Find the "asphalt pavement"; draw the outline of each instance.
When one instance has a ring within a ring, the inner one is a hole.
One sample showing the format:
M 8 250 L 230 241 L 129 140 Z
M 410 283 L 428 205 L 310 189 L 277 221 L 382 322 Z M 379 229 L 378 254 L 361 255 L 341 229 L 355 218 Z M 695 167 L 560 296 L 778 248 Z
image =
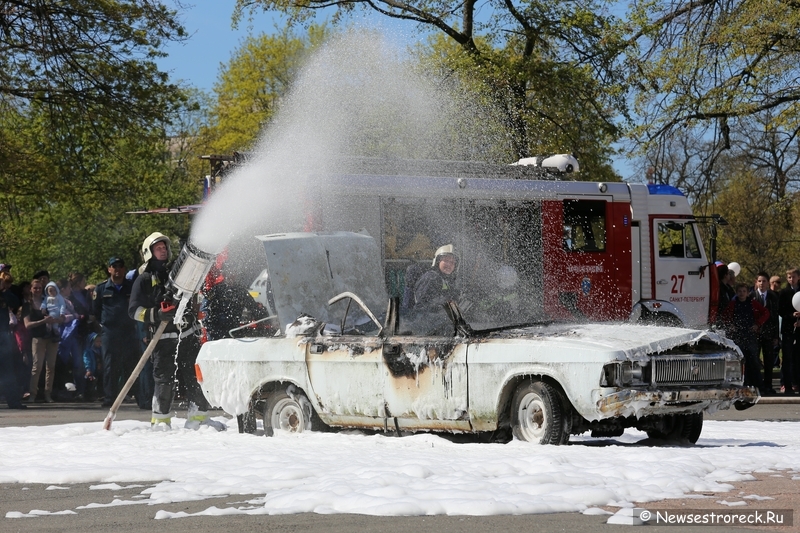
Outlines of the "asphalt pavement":
M 599 531 L 613 533 L 631 531 L 631 526 L 606 524 L 608 517 L 566 513 L 513 516 L 436 516 L 378 517 L 363 515 L 337 514 L 332 515 L 304 514 L 262 516 L 203 516 L 156 520 L 155 513 L 159 510 L 191 513 L 203 511 L 212 506 L 223 507 L 232 506 L 243 497 L 235 496 L 155 506 L 146 504 L 77 510 L 81 506 L 98 501 L 98 492 L 89 490 L 89 484 L 70 485 L 70 490 L 46 490 L 47 484 L 0 484 L 0 532 L 32 532 L 99 531 L 134 533 L 156 533 L 160 531 L 175 533 L 201 533 L 217 531 L 262 532 L 321 532 L 347 533 L 358 531 L 394 533 L 424 532 L 441 533 L 481 533 L 498 531 L 565 532 L 589 533 Z M 0 409 L 0 427 L 63 424 L 82 422 L 103 421 L 109 410 L 98 403 L 65 403 L 47 404 L 31 403 L 26 410 Z M 707 415 L 707 420 L 753 420 L 800 421 L 800 396 L 792 398 L 768 398 L 746 411 L 729 410 Z M 33 518 L 5 518 L 8 511 L 27 512 L 36 509 L 52 511 L 71 509 L 77 514 L 65 515 L 50 515 Z M 116 419 L 149 420 L 151 412 L 139 409 L 135 404 L 122 404 Z M 116 498 L 131 500 L 142 491 L 142 487 L 116 490 L 107 498 L 109 502 Z M 709 533 L 754 530 L 725 527 L 702 527 L 697 530 Z M 648 531 L 663 529 L 648 525 Z M 224 416 L 219 410 L 213 416 Z M 664 531 L 678 531 L 671 527 Z

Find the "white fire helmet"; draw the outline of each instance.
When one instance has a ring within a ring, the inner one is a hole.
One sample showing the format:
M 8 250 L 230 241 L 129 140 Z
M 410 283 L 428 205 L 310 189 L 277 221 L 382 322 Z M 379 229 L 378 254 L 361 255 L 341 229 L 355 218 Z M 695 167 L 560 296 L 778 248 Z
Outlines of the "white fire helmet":
M 454 248 L 453 244 L 449 244 L 440 247 L 436 251 L 431 266 L 436 266 L 438 258 L 443 255 L 455 255 Z
M 159 232 L 154 232 L 145 239 L 142 245 L 141 252 L 144 262 L 147 263 L 153 257 L 152 250 L 153 245 L 159 242 L 164 242 L 167 248 L 167 258 L 171 258 L 171 252 L 170 239 L 166 236 Z

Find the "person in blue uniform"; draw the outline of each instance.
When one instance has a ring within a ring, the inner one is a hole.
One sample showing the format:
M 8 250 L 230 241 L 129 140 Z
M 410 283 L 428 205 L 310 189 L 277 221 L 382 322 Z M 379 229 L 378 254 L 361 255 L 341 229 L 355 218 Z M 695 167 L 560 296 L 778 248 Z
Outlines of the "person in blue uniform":
M 126 277 L 125 263 L 119 256 L 109 258 L 108 265 L 109 279 L 97 285 L 94 292 L 93 311 L 97 321 L 101 325 L 102 355 L 104 371 L 103 376 L 104 399 L 103 406 L 110 408 L 136 364 L 141 354 L 136 336 L 135 321 L 127 314 L 133 284 Z

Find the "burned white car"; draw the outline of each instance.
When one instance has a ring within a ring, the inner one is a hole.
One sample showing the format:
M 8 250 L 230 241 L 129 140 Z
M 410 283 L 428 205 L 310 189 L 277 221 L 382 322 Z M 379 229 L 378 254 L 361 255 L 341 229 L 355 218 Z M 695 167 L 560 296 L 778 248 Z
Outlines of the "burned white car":
M 369 236 L 344 232 L 327 234 L 288 234 L 259 237 L 266 250 L 270 313 L 280 328 L 275 337 L 226 339 L 204 343 L 197 360 L 197 374 L 209 402 L 238 417 L 241 431 L 255 432 L 261 418 L 264 433 L 329 428 L 364 428 L 393 432 L 436 431 L 504 434 L 537 444 L 566 444 L 571 435 L 591 431 L 594 436 L 615 436 L 632 426 L 655 438 L 698 441 L 705 411 L 750 406 L 759 399 L 756 390 L 742 386 L 742 357 L 733 343 L 713 332 L 629 324 L 532 323 L 481 329 L 466 322 L 456 302 L 443 306 L 439 316 L 405 320 L 396 301 L 387 297 L 377 246 Z

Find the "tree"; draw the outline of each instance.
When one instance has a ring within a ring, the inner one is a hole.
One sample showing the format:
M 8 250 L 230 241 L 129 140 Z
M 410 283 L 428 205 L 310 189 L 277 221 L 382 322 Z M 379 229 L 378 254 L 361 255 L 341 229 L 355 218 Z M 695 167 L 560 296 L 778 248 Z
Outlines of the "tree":
M 233 54 L 229 62 L 223 67 L 213 89 L 217 100 L 212 103 L 210 111 L 210 126 L 204 133 L 204 141 L 211 153 L 230 153 L 236 150 L 246 150 L 252 147 L 262 129 L 273 116 L 282 98 L 287 92 L 305 56 L 323 41 L 327 32 L 324 26 L 311 25 L 306 36 L 297 36 L 288 28 L 274 35 L 248 36 Z
M 620 73 L 615 62 L 620 33 L 603 3 L 592 0 L 580 0 L 568 3 L 544 2 L 527 2 L 523 7 L 510 2 L 490 2 L 486 7 L 492 11 L 488 16 L 478 16 L 483 5 L 472 1 L 446 3 L 429 1 L 410 3 L 387 0 L 372 2 L 345 0 L 332 4 L 324 0 L 238 0 L 234 18 L 238 20 L 250 9 L 276 10 L 288 14 L 293 22 L 306 22 L 321 9 L 335 7 L 334 21 L 341 20 L 360 8 L 417 24 L 424 30 L 446 36 L 464 56 L 452 58 L 451 67 L 464 66 L 464 76 L 478 74 L 484 78 L 507 113 L 507 123 L 511 125 L 514 157 L 524 157 L 543 150 L 553 152 L 572 152 L 588 162 L 597 179 L 610 179 L 614 174 L 610 167 L 611 144 L 620 134 L 616 121 L 626 113 L 624 95 L 620 85 Z M 456 51 L 439 46 L 439 51 L 451 54 Z
M 165 54 L 159 50 L 165 40 L 182 40 L 187 35 L 176 19 L 176 13 L 155 0 L 63 0 L 56 2 L 48 0 L 5 0 L 0 11 L 0 101 L 20 107 L 36 102 L 54 116 L 69 110 L 92 120 L 100 116 L 120 126 L 131 123 L 142 124 L 160 120 L 183 97 L 178 87 L 169 83 L 167 74 L 159 71 L 153 60 Z
M 762 186 L 762 179 L 747 168 L 735 168 L 732 164 L 729 168 L 728 177 L 725 181 L 726 185 L 722 189 L 711 206 L 714 212 L 722 213 L 730 225 L 720 228 L 719 247 L 719 256 L 728 261 L 738 261 L 743 267 L 743 279 L 753 281 L 758 271 L 763 270 L 771 274 L 781 274 L 787 269 L 795 265 L 800 245 L 792 228 L 785 225 L 786 209 L 794 221 L 798 220 L 798 211 L 793 207 L 795 198 L 782 202 L 775 202 L 769 189 Z
M 34 105 L 24 114 L 0 113 L 0 137 L 17 139 L 21 151 L 8 168 L 0 168 L 0 176 L 11 186 L 0 193 L 0 227 L 0 258 L 15 265 L 15 274 L 23 278 L 42 268 L 48 268 L 54 277 L 62 277 L 72 270 L 84 271 L 94 281 L 105 278 L 104 262 L 110 255 L 120 255 L 133 265 L 139 260 L 137 250 L 144 236 L 156 229 L 170 235 L 188 236 L 188 216 L 137 217 L 126 212 L 143 207 L 164 207 L 197 202 L 199 194 L 198 181 L 173 160 L 163 128 L 118 130 L 99 122 L 91 124 L 76 120 L 54 129 L 47 112 Z M 76 153 L 66 151 L 63 142 L 67 136 L 84 149 Z M 97 145 L 96 136 L 103 133 L 107 149 Z M 116 156 L 108 157 L 109 150 Z
M 647 150 L 660 143 L 669 143 L 679 129 L 694 129 L 692 136 L 712 142 L 706 158 L 707 165 L 713 165 L 719 153 L 730 148 L 734 131 L 748 129 L 745 119 L 769 112 L 774 124 L 795 136 L 799 128 L 800 76 L 800 4 L 792 0 L 767 0 L 760 2 L 737 0 L 680 0 L 672 3 L 636 1 L 629 16 L 631 24 L 626 50 L 640 123 L 633 133 L 635 140 Z
M 696 131 L 679 130 L 668 138 L 662 139 L 657 145 L 651 145 L 649 150 L 642 159 L 642 164 L 646 169 L 645 173 L 653 183 L 673 185 L 686 195 L 697 214 L 710 214 L 710 205 L 719 193 L 728 183 L 721 178 L 725 175 L 725 165 L 709 164 L 709 153 L 713 151 L 713 144 L 710 140 L 696 137 Z
M 112 254 L 120 254 L 134 263 L 137 248 L 146 231 L 158 229 L 167 233 L 188 235 L 188 219 L 136 219 L 124 213 L 139 206 L 157 207 L 196 202 L 199 186 L 172 157 L 167 135 L 173 134 L 171 123 L 197 108 L 182 89 L 169 82 L 167 74 L 159 71 L 154 61 L 164 41 L 184 39 L 186 34 L 176 19 L 176 12 L 156 0 L 31 0 L 24 2 L 8 0 L 0 8 L 0 227 L 0 257 L 15 265 L 15 275 L 22 277 L 47 267 L 56 278 L 75 268 L 98 278 L 105 277 L 104 261 Z M 197 133 L 183 131 L 183 139 Z
M 743 128 L 731 134 L 733 151 L 746 161 L 762 181 L 761 186 L 769 191 L 772 199 L 777 202 L 788 198 L 800 188 L 800 129 L 783 127 L 771 112 L 765 112 L 758 115 L 745 117 L 740 122 Z

